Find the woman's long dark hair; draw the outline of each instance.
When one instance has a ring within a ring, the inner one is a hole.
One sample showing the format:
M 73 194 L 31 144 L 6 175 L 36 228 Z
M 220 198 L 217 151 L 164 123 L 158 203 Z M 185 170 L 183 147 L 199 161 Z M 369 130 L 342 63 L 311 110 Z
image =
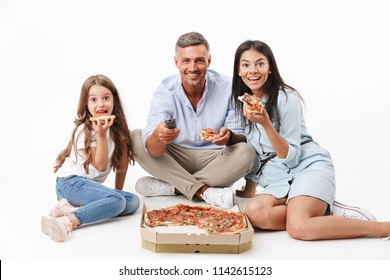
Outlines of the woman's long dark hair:
M 271 49 L 266 43 L 256 40 L 247 40 L 239 45 L 235 53 L 233 74 L 232 89 L 232 100 L 238 115 L 241 116 L 244 123 L 246 119 L 243 116 L 242 104 L 237 98 L 245 93 L 253 94 L 249 87 L 246 86 L 239 74 L 240 61 L 242 53 L 248 50 L 252 49 L 257 51 L 264 55 L 268 61 L 270 67 L 269 71 L 271 72 L 264 86 L 264 93 L 266 100 L 265 108 L 272 121 L 278 120 L 279 116 L 277 110 L 278 98 L 279 90 L 287 91 L 286 89 L 297 92 L 294 88 L 285 83 L 280 75 L 275 58 Z

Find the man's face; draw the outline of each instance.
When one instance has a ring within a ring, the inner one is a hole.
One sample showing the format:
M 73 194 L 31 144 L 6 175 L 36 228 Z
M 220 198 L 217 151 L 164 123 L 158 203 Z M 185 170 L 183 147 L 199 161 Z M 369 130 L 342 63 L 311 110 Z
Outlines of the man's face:
M 176 53 L 175 59 L 175 63 L 180 73 L 182 83 L 184 88 L 189 87 L 193 87 L 204 86 L 206 73 L 211 61 L 211 57 L 207 50 L 206 46 L 202 44 L 203 45 L 190 46 L 178 49 Z

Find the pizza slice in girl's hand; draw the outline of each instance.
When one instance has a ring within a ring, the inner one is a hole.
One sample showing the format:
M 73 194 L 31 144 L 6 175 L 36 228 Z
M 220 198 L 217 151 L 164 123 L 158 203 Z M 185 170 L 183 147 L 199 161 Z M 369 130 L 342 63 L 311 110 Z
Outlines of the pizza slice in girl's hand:
M 260 98 L 254 95 L 251 95 L 247 93 L 244 93 L 244 95 L 238 97 L 238 101 L 239 100 L 244 103 L 247 107 L 245 108 L 251 113 L 261 113 L 263 109 L 264 108 Z
M 205 128 L 200 131 L 200 138 L 205 141 L 212 141 L 220 137 L 219 133 L 214 130 L 210 128 Z
M 114 119 L 117 117 L 114 115 L 97 115 L 99 116 L 90 117 L 90 121 L 99 121 L 103 124 L 106 120 L 109 121 L 110 119 Z

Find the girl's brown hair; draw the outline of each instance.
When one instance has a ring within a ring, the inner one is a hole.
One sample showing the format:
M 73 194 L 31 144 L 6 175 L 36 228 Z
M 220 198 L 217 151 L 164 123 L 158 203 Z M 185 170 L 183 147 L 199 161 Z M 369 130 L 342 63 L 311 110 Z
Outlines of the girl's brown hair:
M 121 172 L 120 167 L 120 160 L 122 153 L 122 146 L 124 143 L 127 147 L 127 156 L 130 164 L 134 164 L 134 156 L 130 133 L 119 95 L 118 91 L 112 81 L 106 76 L 100 74 L 89 77 L 82 86 L 77 112 L 77 117 L 74 122 L 75 124 L 71 139 L 66 148 L 59 153 L 54 168 L 54 172 L 57 172 L 71 152 L 73 146 L 76 152 L 77 150 L 76 144 L 78 139 L 75 139 L 77 129 L 82 124 L 84 124 L 84 128 L 85 140 L 84 138 L 86 160 L 83 165 L 83 166 L 87 174 L 89 171 L 89 165 L 92 161 L 91 147 L 92 137 L 92 124 L 90 120 L 91 115 L 88 109 L 88 97 L 90 88 L 95 85 L 100 85 L 110 90 L 114 98 L 114 108 L 112 114 L 116 116 L 114 123 L 110 128 L 110 136 L 115 144 L 115 148 L 112 161 L 113 170 L 117 172 Z

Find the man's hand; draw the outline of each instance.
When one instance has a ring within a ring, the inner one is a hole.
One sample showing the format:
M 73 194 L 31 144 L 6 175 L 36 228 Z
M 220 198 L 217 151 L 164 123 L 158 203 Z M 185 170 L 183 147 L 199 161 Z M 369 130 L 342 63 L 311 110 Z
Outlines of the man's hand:
M 219 146 L 221 146 L 226 145 L 229 140 L 231 135 L 231 131 L 227 128 L 226 127 L 222 127 L 219 133 L 219 135 L 221 135 L 222 136 L 212 141 L 215 144 Z
M 156 127 L 155 131 L 156 135 L 159 140 L 165 144 L 169 144 L 170 143 L 176 139 L 180 133 L 180 129 L 177 128 L 169 129 L 165 123 L 166 122 L 162 122 Z
M 155 157 L 161 157 L 164 153 L 166 149 L 166 145 L 170 143 L 176 139 L 180 133 L 180 129 L 176 128 L 172 129 L 167 128 L 165 123 L 161 122 L 154 130 L 152 134 L 148 137 L 147 138 L 145 144 L 147 150 L 150 156 Z

